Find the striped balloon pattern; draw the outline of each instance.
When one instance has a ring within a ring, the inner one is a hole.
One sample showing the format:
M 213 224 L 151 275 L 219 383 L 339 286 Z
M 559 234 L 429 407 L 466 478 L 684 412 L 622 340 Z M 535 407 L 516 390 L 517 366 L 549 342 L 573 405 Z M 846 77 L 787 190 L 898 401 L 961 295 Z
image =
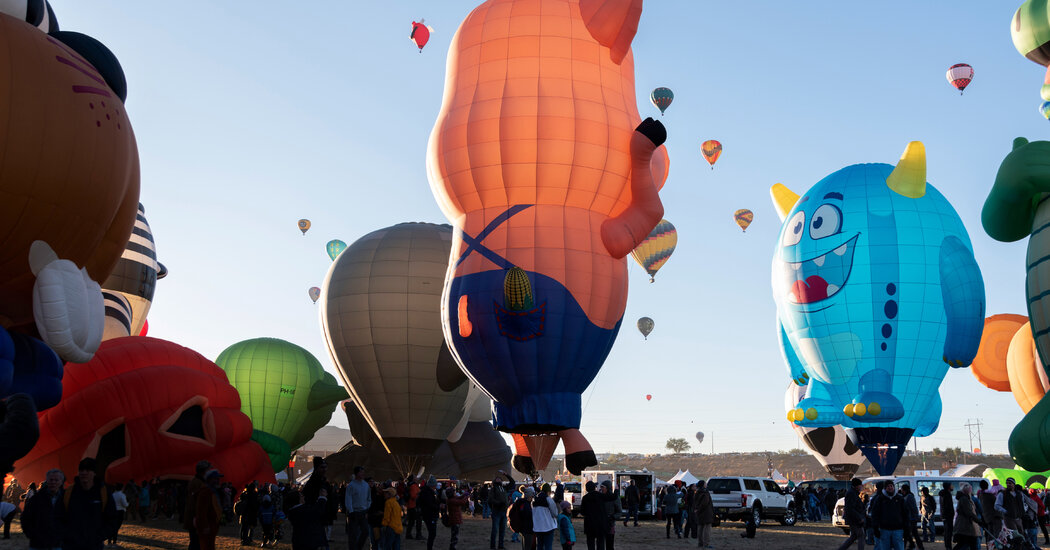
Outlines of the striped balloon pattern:
M 140 202 L 132 233 L 124 251 L 116 267 L 101 286 L 103 290 L 122 295 L 131 307 L 130 317 L 128 326 L 129 334 L 137 335 L 141 330 L 149 312 L 154 294 L 157 280 L 166 276 L 166 269 L 158 262 L 153 235 L 145 215 L 145 209 Z M 107 317 L 113 316 L 118 324 L 123 324 L 122 314 L 111 296 L 106 295 L 106 311 Z
M 632 257 L 643 267 L 650 276 L 650 282 L 654 282 L 656 274 L 668 260 L 674 251 L 677 243 L 677 232 L 674 226 L 667 219 L 662 219 L 643 242 L 631 252 Z
M 748 209 L 739 209 L 734 214 L 734 221 L 741 227 L 742 231 L 746 232 L 746 230 L 753 221 L 754 215 L 752 211 Z
M 974 70 L 969 64 L 960 63 L 952 66 L 947 70 L 946 77 L 949 83 L 960 91 L 961 96 L 964 90 L 971 82 L 974 76 Z

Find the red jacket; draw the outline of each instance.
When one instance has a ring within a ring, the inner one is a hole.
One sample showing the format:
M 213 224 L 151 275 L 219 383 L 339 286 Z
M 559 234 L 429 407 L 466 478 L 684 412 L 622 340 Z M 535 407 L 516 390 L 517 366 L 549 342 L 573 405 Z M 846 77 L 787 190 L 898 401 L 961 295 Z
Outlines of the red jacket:
M 416 505 L 416 500 L 418 497 L 420 490 L 420 486 L 418 483 L 414 483 L 409 485 L 407 491 L 408 495 L 407 504 L 407 509 L 414 509 Z
M 447 498 L 447 511 L 450 525 L 459 525 L 463 523 L 463 516 L 462 518 L 463 506 L 468 505 L 468 500 L 467 496 L 461 495 L 458 491 Z

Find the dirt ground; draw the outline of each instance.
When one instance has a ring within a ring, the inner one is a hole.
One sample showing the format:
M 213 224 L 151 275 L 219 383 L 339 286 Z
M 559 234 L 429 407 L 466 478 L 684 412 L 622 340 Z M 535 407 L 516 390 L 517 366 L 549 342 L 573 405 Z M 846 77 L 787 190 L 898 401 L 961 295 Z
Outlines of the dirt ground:
M 834 549 L 846 538 L 842 531 L 824 523 L 817 524 L 805 523 L 791 527 L 784 527 L 774 523 L 760 528 L 755 539 L 741 539 L 742 523 L 724 523 L 712 531 L 712 545 L 719 549 L 769 549 L 792 550 Z M 128 550 L 153 549 L 177 549 L 186 547 L 188 536 L 174 520 L 154 520 L 144 525 L 136 522 L 123 525 L 119 539 L 120 547 Z M 665 537 L 664 523 L 643 520 L 637 528 L 617 525 L 616 548 L 625 550 L 659 548 L 695 548 L 695 539 L 683 540 Z M 465 550 L 487 549 L 490 521 L 467 517 L 461 529 L 458 548 Z M 216 548 L 230 550 L 241 549 L 237 525 L 226 525 L 221 532 Z M 17 520 L 13 524 L 11 540 L 0 541 L 0 550 L 28 550 L 28 540 L 23 536 Z M 334 550 L 341 550 L 347 547 L 346 537 L 341 524 L 337 523 L 333 530 L 333 541 L 330 546 Z M 449 530 L 439 525 L 434 549 L 448 549 Z M 402 548 L 406 550 L 425 550 L 425 541 L 402 540 Z M 586 549 L 581 518 L 573 522 L 578 536 L 577 548 Z M 283 550 L 290 550 L 290 533 L 286 533 L 284 541 L 276 546 Z M 508 528 L 506 546 L 508 550 L 517 549 L 521 545 L 509 543 L 510 532 Z M 556 534 L 554 547 L 559 548 Z

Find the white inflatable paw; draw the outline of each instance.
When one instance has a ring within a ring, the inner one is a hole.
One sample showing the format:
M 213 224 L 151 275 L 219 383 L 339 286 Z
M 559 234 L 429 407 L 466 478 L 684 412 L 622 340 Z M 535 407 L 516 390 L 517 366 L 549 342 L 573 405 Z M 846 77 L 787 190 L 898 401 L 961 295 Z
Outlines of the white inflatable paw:
M 30 268 L 36 276 L 33 292 L 33 308 L 36 325 L 43 341 L 65 361 L 82 363 L 91 359 L 101 342 L 105 321 L 103 299 L 100 285 L 91 279 L 85 269 L 79 269 L 72 261 L 60 259 L 47 243 L 36 240 L 31 246 L 29 257 Z

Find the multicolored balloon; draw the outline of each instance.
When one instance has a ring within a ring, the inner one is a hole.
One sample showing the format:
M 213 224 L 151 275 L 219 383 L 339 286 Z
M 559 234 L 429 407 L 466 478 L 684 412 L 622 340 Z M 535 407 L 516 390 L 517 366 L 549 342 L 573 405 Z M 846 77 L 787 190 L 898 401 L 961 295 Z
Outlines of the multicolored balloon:
M 298 228 L 302 233 L 304 237 L 305 235 L 312 225 L 310 219 L 300 219 L 297 223 Z
M 703 156 L 711 166 L 712 171 L 714 169 L 714 165 L 718 159 L 722 152 L 722 145 L 719 141 L 711 139 L 706 141 L 701 144 L 701 152 Z
M 754 215 L 752 211 L 748 209 L 739 209 L 734 214 L 734 220 L 742 230 L 744 233 L 746 230 L 753 221 Z
M 423 48 L 429 40 L 432 28 L 424 24 L 424 20 L 422 19 L 418 22 L 412 21 L 412 29 L 410 35 L 410 39 L 414 42 L 421 52 Z
M 960 91 L 961 96 L 964 90 L 971 82 L 974 76 L 974 70 L 970 65 L 963 63 L 952 65 L 947 71 L 946 76 L 949 83 Z
M 671 89 L 664 87 L 659 87 L 652 90 L 650 97 L 651 101 L 661 112 L 662 115 L 673 101 L 674 95 Z
M 859 164 L 844 168 L 822 179 L 801 198 L 779 183 L 770 190 L 778 213 L 784 221 L 773 262 L 773 293 L 777 305 L 781 346 L 793 380 L 808 380 L 808 392 L 787 418 L 802 427 L 828 427 L 840 424 L 853 430 L 854 441 L 881 475 L 892 474 L 912 435 L 927 435 L 937 428 L 941 409 L 938 388 L 949 367 L 961 368 L 969 365 L 977 354 L 984 322 L 985 288 L 965 227 L 950 203 L 926 179 L 925 149 L 921 142 L 910 142 L 896 167 L 885 164 Z
M 1050 120 L 1050 101 L 1043 101 L 1039 107 L 1039 111 L 1042 116 L 1048 120 Z
M 639 331 L 643 334 L 643 338 L 647 340 L 647 336 L 651 333 L 655 326 L 654 320 L 648 317 L 641 317 L 637 322 L 637 327 Z
M 664 219 L 659 222 L 642 242 L 630 254 L 635 260 L 651 277 L 650 283 L 654 282 L 655 275 L 669 259 L 676 247 L 677 241 L 677 232 L 674 226 L 668 221 Z
M 340 254 L 347 248 L 347 244 L 343 241 L 337 239 L 329 241 L 326 245 L 326 250 L 328 254 L 332 261 L 335 261 Z
M 318 287 L 311 287 L 308 292 L 309 296 L 313 303 L 315 304 L 320 297 L 321 293 L 321 289 Z

